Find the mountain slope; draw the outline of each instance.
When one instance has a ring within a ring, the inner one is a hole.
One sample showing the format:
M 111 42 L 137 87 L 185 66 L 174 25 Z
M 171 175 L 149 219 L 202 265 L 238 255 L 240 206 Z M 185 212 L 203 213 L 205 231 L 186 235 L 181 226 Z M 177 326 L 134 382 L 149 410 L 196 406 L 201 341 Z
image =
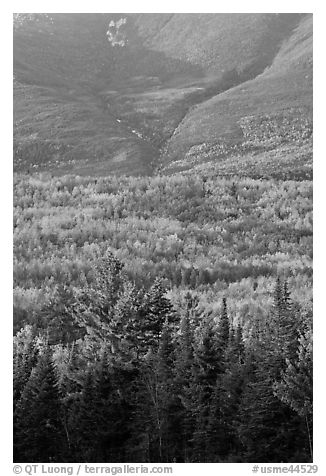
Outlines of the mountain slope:
M 163 15 L 153 14 L 140 14 L 135 21 L 139 33 L 145 40 L 145 45 L 156 51 L 160 51 L 173 58 L 199 65 L 205 70 L 217 75 L 235 69 L 240 72 L 249 67 L 262 70 L 273 58 L 283 40 L 300 21 L 300 14 L 294 14 L 195 14 L 184 14 Z
M 263 151 L 275 148 L 285 144 L 295 144 L 299 147 L 311 140 L 312 128 L 312 17 L 304 16 L 291 36 L 282 45 L 270 66 L 261 74 L 252 80 L 248 81 L 212 98 L 193 109 L 185 118 L 176 130 L 168 145 L 166 153 L 166 161 L 178 160 L 182 168 L 191 162 L 205 160 L 252 151 Z
M 205 153 L 225 141 L 234 144 L 243 141 L 243 131 L 238 122 L 249 116 L 287 109 L 287 117 L 300 117 L 301 113 L 290 113 L 300 107 L 311 108 L 311 20 L 309 15 L 292 14 L 16 14 L 14 31 L 14 165 L 16 170 L 49 170 L 58 174 L 69 172 L 100 175 L 111 173 L 138 175 L 151 174 L 158 170 L 174 170 L 181 168 L 193 166 L 193 156 L 198 156 L 196 147 Z

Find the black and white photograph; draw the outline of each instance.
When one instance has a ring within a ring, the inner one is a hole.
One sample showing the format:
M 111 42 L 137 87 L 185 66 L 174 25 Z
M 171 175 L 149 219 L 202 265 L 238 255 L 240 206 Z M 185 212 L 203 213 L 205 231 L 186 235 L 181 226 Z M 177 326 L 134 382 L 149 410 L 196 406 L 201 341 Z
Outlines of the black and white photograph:
M 313 449 L 313 50 L 313 13 L 149 13 L 13 13 L 13 376 L 13 452 L 14 474 L 42 474 L 26 469 L 44 463 L 55 473 L 80 474 L 66 471 L 74 463 L 93 469 L 121 466 L 121 473 L 145 472 L 148 463 L 158 473 L 171 473 L 175 463 L 251 463 L 248 474 L 269 473 L 268 466 L 288 465 L 296 472 L 317 473 Z

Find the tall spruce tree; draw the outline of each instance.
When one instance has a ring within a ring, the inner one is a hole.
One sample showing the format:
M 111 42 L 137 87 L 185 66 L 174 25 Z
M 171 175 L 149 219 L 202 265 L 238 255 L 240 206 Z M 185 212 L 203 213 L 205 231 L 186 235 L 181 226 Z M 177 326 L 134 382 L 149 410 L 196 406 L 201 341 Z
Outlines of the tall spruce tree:
M 176 406 L 177 407 L 175 416 L 176 426 L 179 430 L 179 437 L 175 443 L 177 447 L 177 461 L 189 462 L 191 455 L 191 440 L 194 429 L 194 412 L 192 407 L 193 399 L 192 389 L 193 385 L 194 357 L 194 321 L 191 322 L 192 306 L 186 306 L 182 313 L 178 338 L 175 351 L 176 359 L 175 378 Z
M 222 298 L 222 308 L 220 318 L 217 325 L 216 332 L 216 338 L 217 358 L 219 362 L 219 373 L 223 373 L 225 369 L 225 353 L 229 343 L 230 335 L 230 324 L 228 316 L 227 305 L 226 298 Z
M 13 358 L 13 394 L 14 408 L 21 395 L 33 369 L 36 364 L 39 351 L 35 334 L 35 330 L 31 325 L 27 325 L 17 333 L 18 334 L 14 337 L 13 350 L 14 351 Z
M 313 378 L 312 355 L 312 330 L 310 329 L 301 335 L 299 339 L 299 346 L 296 358 L 292 360 L 287 359 L 287 364 L 286 368 L 282 373 L 280 379 L 274 383 L 274 395 L 296 412 L 304 421 L 303 426 L 306 430 L 306 448 L 305 452 L 309 455 L 308 460 L 312 461 L 313 456 L 312 447 L 313 401 Z
M 174 449 L 171 443 L 171 438 L 174 432 L 175 396 L 173 376 L 174 376 L 174 360 L 172 339 L 170 325 L 167 318 L 163 326 L 159 342 L 159 346 L 156 353 L 152 347 L 145 357 L 140 369 L 139 390 L 140 403 L 137 416 L 141 421 L 141 427 L 143 431 L 142 441 L 147 442 L 147 448 L 142 448 L 148 453 L 151 460 L 163 462 L 173 460 Z
M 163 328 L 160 340 L 157 358 L 157 370 L 158 392 L 160 403 L 161 424 L 159 438 L 159 453 L 161 461 L 171 461 L 175 450 L 171 441 L 171 438 L 176 437 L 175 431 L 176 401 L 174 379 L 174 349 L 172 340 L 171 329 L 167 317 L 166 319 Z
M 234 333 L 232 327 L 229 331 L 229 338 L 223 355 L 224 371 L 217 376 L 216 384 L 210 404 L 210 412 L 208 424 L 208 453 L 209 461 L 226 461 L 231 458 L 236 459 L 240 451 L 240 446 L 237 433 L 238 427 L 238 414 L 245 376 L 246 371 L 243 361 L 244 344 L 242 337 L 242 329 L 239 323 Z M 224 325 L 225 329 L 228 326 Z M 225 338 L 227 334 L 225 331 Z
M 202 322 L 200 332 L 198 336 L 199 340 L 196 344 L 195 351 L 194 372 L 194 376 L 192 388 L 193 396 L 192 408 L 195 421 L 195 427 L 192 440 L 194 461 L 199 462 L 203 462 L 207 461 L 207 432 L 210 409 L 210 402 L 216 383 L 217 377 L 221 370 L 220 354 L 218 351 L 216 331 L 216 327 L 213 320 L 210 316 Z
M 94 462 L 98 461 L 99 457 L 99 431 L 98 424 L 100 420 L 99 409 L 100 411 L 98 388 L 98 384 L 94 370 L 94 367 L 90 367 L 86 372 L 82 390 L 79 396 L 75 400 L 75 404 L 72 408 L 71 412 L 69 426 L 73 428 L 71 432 L 73 445 L 72 443 L 74 457 L 77 461 Z
M 287 281 L 282 282 L 278 276 L 275 286 L 274 293 L 273 311 L 272 309 L 270 324 L 269 322 L 270 337 L 273 341 L 274 352 L 279 354 L 278 356 L 284 363 L 286 358 L 288 358 L 296 352 L 297 346 L 297 321 L 296 317 L 288 289 Z
M 274 383 L 279 377 L 282 371 L 284 359 L 280 343 L 281 335 L 280 331 L 281 326 L 276 330 L 267 325 L 261 327 L 259 332 L 253 333 L 247 344 L 247 350 L 244 364 L 251 368 L 250 377 L 245 383 L 239 409 L 239 423 L 238 434 L 243 446 L 243 456 L 245 461 L 280 461 L 285 460 L 295 453 L 300 438 L 299 434 L 298 419 L 292 410 L 276 398 L 273 387 Z M 282 298 L 282 292 L 278 295 Z M 256 445 L 258 440 L 260 444 Z
M 18 462 L 24 461 L 35 462 L 50 462 L 59 461 L 63 454 L 63 445 L 65 445 L 65 437 L 63 429 L 60 399 L 57 386 L 57 378 L 55 369 L 52 358 L 52 348 L 47 344 L 38 358 L 37 364 L 32 371 L 27 383 L 16 406 L 14 417 L 14 460 Z
M 96 261 L 92 268 L 92 274 L 93 278 L 91 283 L 81 290 L 78 296 L 76 296 L 76 302 L 73 308 L 73 316 L 79 327 L 83 329 L 89 339 L 93 344 L 98 343 L 99 348 L 102 341 L 107 340 L 114 341 L 114 333 L 109 325 L 114 322 L 114 314 L 115 306 L 119 297 L 122 285 L 124 279 L 121 272 L 123 267 L 122 263 L 113 256 L 111 252 L 106 252 L 102 258 Z
M 140 312 L 140 331 L 142 332 L 144 348 L 145 350 L 151 348 L 154 350 L 158 349 L 160 339 L 164 323 L 166 320 L 171 324 L 175 322 L 176 318 L 171 302 L 165 297 L 165 291 L 163 287 L 161 279 L 156 279 L 154 283 L 144 297 Z
M 73 342 L 84 335 L 83 330 L 78 326 L 74 310 L 76 303 L 76 299 L 74 291 L 70 286 L 60 284 L 55 287 L 55 291 L 51 297 L 36 314 L 35 319 L 39 328 L 43 329 L 47 336 L 50 345 L 61 343 L 65 344 Z

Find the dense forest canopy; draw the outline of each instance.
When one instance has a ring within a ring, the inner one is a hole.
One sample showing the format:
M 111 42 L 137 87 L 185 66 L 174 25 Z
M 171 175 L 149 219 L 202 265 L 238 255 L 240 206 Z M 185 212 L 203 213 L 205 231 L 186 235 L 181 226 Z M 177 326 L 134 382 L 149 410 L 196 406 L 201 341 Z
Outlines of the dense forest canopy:
M 54 284 L 65 283 L 78 287 L 91 279 L 90 271 L 92 262 L 109 250 L 122 261 L 129 277 L 139 285 L 149 286 L 157 276 L 162 276 L 171 289 L 171 294 L 176 297 L 190 289 L 195 291 L 206 304 L 226 296 L 233 299 L 230 310 L 236 319 L 243 319 L 252 309 L 263 313 L 271 304 L 271 292 L 277 275 L 287 278 L 295 298 L 300 303 L 308 302 L 311 296 L 312 260 L 312 182 L 302 181 L 253 180 L 249 178 L 179 175 L 169 177 L 141 178 L 85 178 L 69 176 L 51 179 L 45 176 L 16 176 L 15 181 L 14 240 L 15 252 L 14 274 L 15 290 L 15 305 L 19 314 L 26 309 L 41 306 Z
M 90 177 L 35 175 L 15 175 L 14 247 L 14 331 L 15 457 L 17 461 L 158 461 L 165 462 L 280 461 L 310 461 L 312 456 L 312 367 L 312 190 L 310 181 L 259 180 L 246 177 L 222 177 L 208 173 L 139 178 L 121 177 L 94 178 Z

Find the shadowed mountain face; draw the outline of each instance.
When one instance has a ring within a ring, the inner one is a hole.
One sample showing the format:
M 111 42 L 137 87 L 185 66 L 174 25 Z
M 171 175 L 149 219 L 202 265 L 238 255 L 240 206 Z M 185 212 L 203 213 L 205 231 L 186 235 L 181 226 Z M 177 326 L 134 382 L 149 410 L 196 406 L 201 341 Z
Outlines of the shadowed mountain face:
M 14 14 L 14 166 L 16 170 L 46 170 L 57 174 L 70 173 L 99 175 L 116 174 L 142 175 L 207 166 L 220 168 L 222 173 L 252 173 L 256 163 L 266 165 L 268 174 L 280 157 L 291 157 L 291 171 L 295 164 L 308 175 L 311 168 L 312 50 L 312 16 L 308 14 Z

